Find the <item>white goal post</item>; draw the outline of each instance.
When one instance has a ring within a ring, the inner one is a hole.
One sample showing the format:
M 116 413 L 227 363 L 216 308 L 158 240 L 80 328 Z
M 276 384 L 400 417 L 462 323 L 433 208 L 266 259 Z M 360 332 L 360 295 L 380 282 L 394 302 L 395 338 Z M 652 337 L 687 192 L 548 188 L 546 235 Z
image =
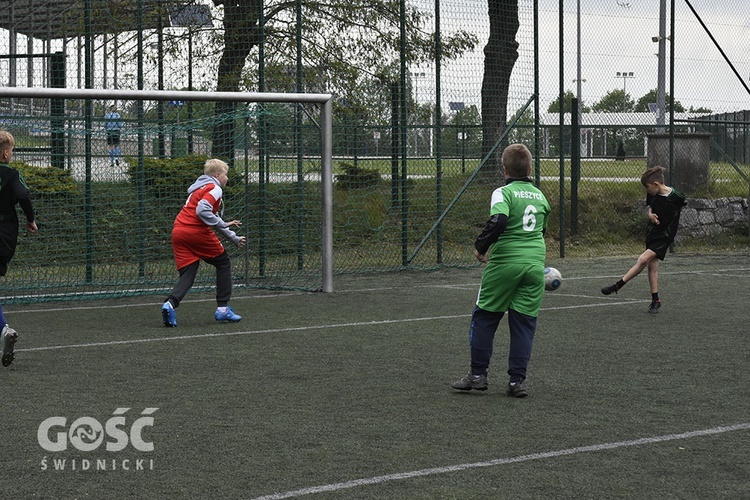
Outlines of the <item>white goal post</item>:
M 29 98 L 101 100 L 186 101 L 281 103 L 311 103 L 320 104 L 321 175 L 321 255 L 322 263 L 321 291 L 329 293 L 333 292 L 333 213 L 332 128 L 332 94 L 299 93 L 216 92 L 196 91 L 81 89 L 14 87 L 0 87 L 0 98 Z

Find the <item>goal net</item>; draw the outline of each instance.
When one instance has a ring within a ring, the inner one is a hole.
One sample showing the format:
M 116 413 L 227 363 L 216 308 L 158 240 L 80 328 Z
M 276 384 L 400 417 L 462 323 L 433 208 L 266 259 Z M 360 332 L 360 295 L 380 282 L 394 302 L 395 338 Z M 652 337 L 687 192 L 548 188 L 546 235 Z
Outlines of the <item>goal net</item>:
M 3 128 L 15 136 L 15 152 L 11 165 L 21 172 L 30 188 L 40 231 L 30 236 L 21 231 L 17 251 L 0 289 L 5 302 L 165 293 L 177 279 L 170 238 L 173 221 L 187 197 L 187 189 L 202 172 L 206 159 L 217 156 L 230 164 L 229 180 L 224 193 L 223 219 L 243 222 L 237 233 L 247 237 L 247 245 L 240 250 L 229 242 L 223 242 L 232 259 L 234 286 L 332 291 L 332 233 L 331 96 L 327 94 L 286 94 L 156 91 L 78 90 L 44 88 L 0 88 L 0 116 Z M 194 286 L 199 289 L 214 286 L 216 276 L 211 266 L 203 265 Z

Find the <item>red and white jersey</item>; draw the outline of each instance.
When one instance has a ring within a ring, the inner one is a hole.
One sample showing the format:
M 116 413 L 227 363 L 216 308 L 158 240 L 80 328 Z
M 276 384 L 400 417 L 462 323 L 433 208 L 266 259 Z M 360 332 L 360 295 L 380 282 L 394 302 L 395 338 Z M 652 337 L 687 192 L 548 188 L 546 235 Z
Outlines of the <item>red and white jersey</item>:
M 216 179 L 207 175 L 202 175 L 189 189 L 189 195 L 181 210 L 176 217 L 172 233 L 172 245 L 177 268 L 180 269 L 200 259 L 215 258 L 224 252 L 224 248 L 215 233 L 213 227 L 221 228 L 227 226 L 217 214 L 221 207 L 222 199 L 222 188 Z M 207 209 L 207 205 L 211 207 L 211 214 Z
M 212 212 L 215 214 L 220 210 L 223 191 L 222 188 L 214 178 L 203 174 L 190 188 L 189 195 L 183 207 L 175 219 L 175 225 L 204 227 L 207 225 L 205 221 L 199 217 L 197 211 L 199 203 L 204 200 L 210 204 L 212 208 Z

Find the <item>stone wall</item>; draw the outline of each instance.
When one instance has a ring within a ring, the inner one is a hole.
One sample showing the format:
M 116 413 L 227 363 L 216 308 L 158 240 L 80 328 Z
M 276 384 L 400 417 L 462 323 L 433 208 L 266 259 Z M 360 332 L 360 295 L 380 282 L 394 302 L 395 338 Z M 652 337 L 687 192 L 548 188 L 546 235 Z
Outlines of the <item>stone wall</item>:
M 734 231 L 741 227 L 748 231 L 748 199 L 740 197 L 712 199 L 688 198 L 686 207 L 684 207 L 681 215 L 677 241 L 693 238 L 709 237 L 723 232 Z

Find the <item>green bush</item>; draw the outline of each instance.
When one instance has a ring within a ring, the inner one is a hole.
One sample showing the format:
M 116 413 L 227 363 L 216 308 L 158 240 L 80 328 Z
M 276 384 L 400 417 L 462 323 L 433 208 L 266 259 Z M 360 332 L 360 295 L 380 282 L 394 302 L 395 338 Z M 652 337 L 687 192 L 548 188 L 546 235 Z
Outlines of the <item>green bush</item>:
M 380 172 L 376 169 L 368 169 L 359 167 L 350 163 L 343 162 L 339 166 L 344 172 L 336 175 L 336 185 L 343 189 L 361 189 L 376 186 L 380 180 Z
M 144 167 L 144 181 L 147 193 L 155 198 L 178 196 L 183 199 L 186 190 L 203 172 L 203 167 L 208 157 L 203 155 L 192 155 L 180 158 L 170 158 L 160 159 L 147 157 L 143 159 Z M 136 185 L 138 162 L 138 158 L 126 157 L 127 171 L 131 184 Z
M 33 196 L 42 196 L 73 195 L 80 192 L 80 187 L 72 177 L 70 171 L 53 167 L 38 167 L 19 161 L 10 163 L 12 167 L 17 169 L 21 173 L 27 184 Z

